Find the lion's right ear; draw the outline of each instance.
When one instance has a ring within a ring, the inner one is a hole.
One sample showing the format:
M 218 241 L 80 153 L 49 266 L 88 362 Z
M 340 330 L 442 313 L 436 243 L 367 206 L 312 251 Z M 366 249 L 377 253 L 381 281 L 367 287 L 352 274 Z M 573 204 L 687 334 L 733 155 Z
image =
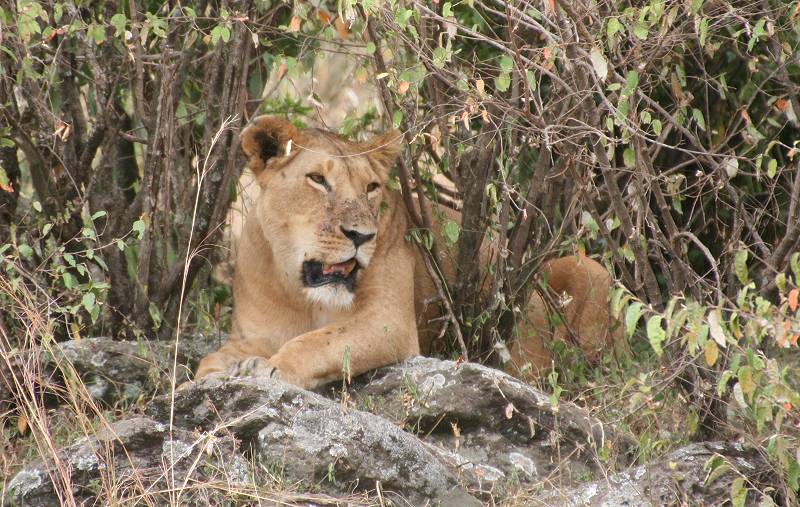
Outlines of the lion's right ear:
M 287 155 L 287 144 L 291 141 L 297 141 L 301 133 L 285 118 L 274 116 L 258 116 L 240 133 L 240 142 L 242 149 L 248 158 L 248 165 L 255 174 L 259 174 L 266 166 L 270 159 Z

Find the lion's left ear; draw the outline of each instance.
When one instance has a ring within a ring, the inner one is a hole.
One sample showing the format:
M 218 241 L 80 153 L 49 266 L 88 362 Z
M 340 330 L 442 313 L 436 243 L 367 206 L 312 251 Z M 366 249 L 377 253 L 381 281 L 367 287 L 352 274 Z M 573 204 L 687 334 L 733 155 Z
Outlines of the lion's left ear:
M 300 131 L 284 118 L 275 116 L 258 116 L 240 133 L 240 142 L 242 149 L 248 158 L 248 165 L 255 174 L 259 174 L 271 159 L 287 155 L 287 144 L 291 141 L 300 141 Z
M 377 163 L 384 172 L 384 176 L 388 177 L 389 171 L 396 161 L 402 149 L 402 135 L 399 131 L 392 129 L 385 133 L 377 136 L 370 140 L 359 145 L 359 151 L 370 157 L 373 161 Z

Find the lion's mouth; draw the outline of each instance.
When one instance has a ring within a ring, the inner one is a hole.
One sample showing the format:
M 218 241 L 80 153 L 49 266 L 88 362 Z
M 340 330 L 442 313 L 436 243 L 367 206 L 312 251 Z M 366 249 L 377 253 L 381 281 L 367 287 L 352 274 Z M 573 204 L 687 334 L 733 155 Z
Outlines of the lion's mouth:
M 360 266 L 354 257 L 344 262 L 333 264 L 323 264 L 322 262 L 314 260 L 304 262 L 302 268 L 302 274 L 304 285 L 308 287 L 318 287 L 330 284 L 338 284 L 343 285 L 352 292 L 354 286 L 357 273 L 360 268 Z

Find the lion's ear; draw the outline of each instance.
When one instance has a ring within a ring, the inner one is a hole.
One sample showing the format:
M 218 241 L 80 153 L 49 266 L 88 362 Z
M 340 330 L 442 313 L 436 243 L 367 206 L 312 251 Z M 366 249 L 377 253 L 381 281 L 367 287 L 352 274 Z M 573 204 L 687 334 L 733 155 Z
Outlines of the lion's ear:
M 240 142 L 242 149 L 248 158 L 248 166 L 257 174 L 263 170 L 269 160 L 277 156 L 285 156 L 287 152 L 287 144 L 291 141 L 297 141 L 300 135 L 299 131 L 285 118 L 274 116 L 258 116 L 240 134 Z
M 402 135 L 399 131 L 392 129 L 383 134 L 377 136 L 370 140 L 359 145 L 360 152 L 364 153 L 378 163 L 385 172 L 387 177 L 389 171 L 396 161 L 402 149 Z

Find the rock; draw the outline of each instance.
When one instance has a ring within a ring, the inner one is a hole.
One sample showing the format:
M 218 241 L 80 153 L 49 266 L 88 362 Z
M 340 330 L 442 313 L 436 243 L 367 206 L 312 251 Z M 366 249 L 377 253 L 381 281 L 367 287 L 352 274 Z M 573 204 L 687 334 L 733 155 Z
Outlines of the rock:
M 167 503 L 169 495 L 158 491 L 167 491 L 171 483 L 179 486 L 196 481 L 219 481 L 225 484 L 246 486 L 252 482 L 252 471 L 248 462 L 237 451 L 236 441 L 229 435 L 194 435 L 187 431 L 175 429 L 171 433 L 164 423 L 141 417 L 117 422 L 98 430 L 94 436 L 80 438 L 73 444 L 56 452 L 57 460 L 49 453 L 49 459 L 30 463 L 17 473 L 6 485 L 11 505 L 37 506 L 58 506 L 64 491 L 70 491 L 78 503 L 104 497 L 103 505 L 115 504 L 114 497 L 130 499 L 140 494 L 149 493 L 151 499 Z M 217 503 L 227 497 L 224 491 L 206 490 L 188 488 L 183 493 L 184 504 L 205 504 L 216 499 Z
M 170 373 L 173 366 L 174 342 L 113 340 L 106 336 L 58 343 L 54 355 L 45 355 L 45 367 L 65 372 L 71 364 L 93 398 L 112 404 L 120 400 L 133 402 L 143 395 L 150 395 L 170 386 Z M 189 379 L 193 368 L 201 358 L 218 347 L 221 341 L 199 336 L 183 336 L 178 347 L 178 367 L 177 384 Z
M 607 507 L 650 507 L 696 505 L 726 505 L 731 499 L 732 484 L 737 478 L 746 477 L 750 487 L 768 485 L 773 473 L 772 467 L 757 450 L 745 448 L 738 444 L 715 442 L 704 442 L 691 444 L 671 452 L 649 463 L 576 488 L 547 493 L 526 503 L 533 506 L 559 505 L 574 507 L 602 506 Z M 762 495 L 754 489 L 748 489 L 743 505 L 756 505 Z M 763 505 L 775 505 L 768 497 Z M 762 492 L 769 489 L 761 487 Z
M 176 394 L 174 404 L 175 424 L 180 427 L 211 431 L 219 427 L 226 427 L 252 449 L 253 456 L 260 465 L 281 470 L 285 479 L 301 482 L 309 487 L 315 486 L 328 494 L 345 494 L 355 490 L 375 490 L 379 487 L 384 495 L 396 495 L 413 505 L 469 506 L 482 504 L 461 488 L 455 478 L 428 448 L 416 438 L 381 417 L 351 409 L 344 409 L 338 404 L 315 393 L 266 378 L 249 378 L 222 380 L 211 376 Z M 151 417 L 161 421 L 168 417 L 170 401 L 166 396 L 153 400 L 147 411 Z
M 352 498 L 354 493 L 378 495 L 390 505 L 475 506 L 513 496 L 513 505 L 625 506 L 687 504 L 716 505 L 728 501 L 734 480 L 745 475 L 750 485 L 769 484 L 771 468 L 758 453 L 733 444 L 705 443 L 684 447 L 643 466 L 629 468 L 634 446 L 627 437 L 590 416 L 586 411 L 566 402 L 551 403 L 549 396 L 499 371 L 475 364 L 415 358 L 358 377 L 347 389 L 321 389 L 328 397 L 268 378 L 232 378 L 208 377 L 179 391 L 153 399 L 147 406 L 146 416 L 116 422 L 54 453 L 59 458 L 28 464 L 6 485 L 11 505 L 61 505 L 58 492 L 70 491 L 79 502 L 103 495 L 103 503 L 127 503 L 145 493 L 156 504 L 234 503 L 231 491 L 250 491 L 262 498 L 256 484 L 293 484 L 303 499 L 279 498 L 280 505 L 308 502 L 366 503 Z M 106 369 L 113 364 L 119 374 L 134 374 L 113 346 L 98 356 L 89 345 L 69 360 L 80 364 L 93 358 Z M 169 485 L 186 486 L 179 499 Z M 608 475 L 614 464 L 625 471 Z
M 624 466 L 631 461 L 633 445 L 632 441 L 573 404 L 564 402 L 552 405 L 548 395 L 500 371 L 473 363 L 462 364 L 417 356 L 402 363 L 382 368 L 356 379 L 347 391 L 355 406 L 395 422 L 438 448 L 440 457 L 462 476 L 473 490 L 497 493 L 495 484 L 517 483 L 534 485 L 557 475 L 561 484 L 572 484 L 603 476 L 610 462 L 601 463 L 597 456 L 601 452 Z M 343 393 L 334 390 L 333 397 L 340 398 Z

